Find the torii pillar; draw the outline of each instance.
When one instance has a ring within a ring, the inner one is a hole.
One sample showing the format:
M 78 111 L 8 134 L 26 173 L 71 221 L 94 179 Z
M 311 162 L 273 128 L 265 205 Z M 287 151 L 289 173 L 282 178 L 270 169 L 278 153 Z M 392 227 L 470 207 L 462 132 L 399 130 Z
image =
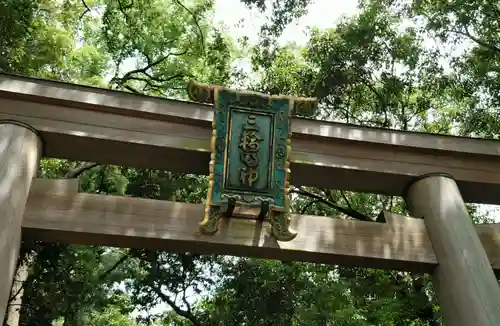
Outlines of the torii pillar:
M 433 282 L 435 290 L 439 298 L 441 313 L 446 326 L 500 326 L 500 288 L 485 251 L 476 232 L 472 221 L 456 183 L 451 176 L 444 174 L 427 174 L 414 181 L 408 186 L 405 197 L 412 215 L 418 218 L 423 218 L 427 227 L 432 244 L 437 257 L 438 265 L 433 273 Z
M 21 231 L 22 221 L 29 192 L 32 181 L 36 175 L 42 148 L 42 142 L 35 129 L 23 123 L 9 120 L 0 120 L 0 324 L 4 320 L 19 253 L 21 238 Z

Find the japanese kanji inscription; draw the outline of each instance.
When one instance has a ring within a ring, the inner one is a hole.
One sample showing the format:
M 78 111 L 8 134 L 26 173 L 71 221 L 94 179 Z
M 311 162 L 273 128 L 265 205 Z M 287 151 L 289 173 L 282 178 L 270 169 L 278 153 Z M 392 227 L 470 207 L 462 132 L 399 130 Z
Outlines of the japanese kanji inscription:
M 298 233 L 290 228 L 289 203 L 289 187 L 291 140 L 291 113 L 306 115 L 310 115 L 316 111 L 316 99 L 279 96 L 270 96 L 257 93 L 243 92 L 212 85 L 201 84 L 191 81 L 188 86 L 190 100 L 214 104 L 215 111 L 212 129 L 209 186 L 204 218 L 200 225 L 201 231 L 206 234 L 212 234 L 218 231 L 218 224 L 221 217 L 242 217 L 260 219 L 268 218 L 271 225 L 271 232 L 276 239 L 282 241 L 291 241 Z

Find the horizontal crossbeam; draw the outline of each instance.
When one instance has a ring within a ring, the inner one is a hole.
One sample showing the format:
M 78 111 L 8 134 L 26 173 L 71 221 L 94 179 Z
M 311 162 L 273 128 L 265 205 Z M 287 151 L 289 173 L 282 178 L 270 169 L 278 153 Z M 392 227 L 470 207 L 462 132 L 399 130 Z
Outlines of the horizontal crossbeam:
M 44 140 L 44 156 L 134 167 L 166 169 L 171 171 L 201 174 L 208 174 L 209 148 L 213 110 L 211 106 L 83 86 L 16 76 L 0 74 L 0 119 L 12 119 L 24 122 L 39 130 Z M 401 195 L 404 188 L 413 177 L 427 173 L 437 172 L 448 173 L 456 179 L 465 201 L 490 204 L 500 204 L 500 142 L 496 141 L 369 128 L 345 124 L 294 118 L 292 122 L 292 175 L 291 180 L 293 184 L 354 191 Z
M 291 242 L 278 242 L 269 235 L 269 223 L 242 219 L 223 220 L 219 232 L 212 236 L 203 235 L 198 232 L 198 225 L 203 215 L 203 205 L 123 197 L 77 193 L 77 180 L 55 180 L 37 179 L 32 186 L 23 221 L 23 234 L 42 240 L 84 244 L 161 249 L 174 252 L 214 253 L 291 261 L 300 261 L 366 267 L 415 271 L 429 271 L 438 264 L 423 220 L 385 212 L 387 223 L 366 222 L 319 216 L 292 215 L 292 227 L 299 232 L 298 236 Z M 500 270 L 500 224 L 475 226 L 494 269 Z

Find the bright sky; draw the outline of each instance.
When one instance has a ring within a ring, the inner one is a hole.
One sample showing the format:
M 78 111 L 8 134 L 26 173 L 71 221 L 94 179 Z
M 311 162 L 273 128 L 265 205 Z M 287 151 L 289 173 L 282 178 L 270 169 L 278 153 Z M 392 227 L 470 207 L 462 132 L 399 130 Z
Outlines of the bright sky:
M 304 45 L 309 41 L 306 33 L 308 27 L 317 27 L 321 29 L 331 28 L 343 15 L 350 16 L 357 11 L 358 0 L 313 0 L 309 6 L 307 14 L 297 21 L 289 25 L 285 30 L 279 40 L 280 44 L 283 45 L 290 42 L 294 42 L 298 45 Z M 260 27 L 266 20 L 266 14 L 259 13 L 258 10 L 250 10 L 239 0 L 215 0 L 215 10 L 214 23 L 223 22 L 228 29 L 230 36 L 235 40 L 244 36 L 248 37 L 250 43 L 255 44 L 258 40 L 258 35 Z M 135 59 L 128 59 L 122 65 L 121 70 L 125 72 L 135 68 Z M 238 60 L 236 64 L 248 72 L 251 72 L 251 67 L 248 60 Z
M 313 0 L 309 7 L 308 14 L 287 28 L 280 39 L 280 43 L 283 44 L 294 41 L 300 45 L 305 45 L 308 39 L 305 32 L 307 27 L 317 27 L 321 29 L 333 27 L 338 20 L 343 15 L 351 16 L 356 10 L 358 0 Z M 256 10 L 250 10 L 239 0 L 216 0 L 215 5 L 215 21 L 223 21 L 229 28 L 230 35 L 235 39 L 244 36 L 248 36 L 251 43 L 256 43 L 260 26 L 265 22 L 265 14 L 261 14 Z
M 356 12 L 357 0 L 311 0 L 313 1 L 309 6 L 308 14 L 304 16 L 296 22 L 288 26 L 279 40 L 282 45 L 290 42 L 294 42 L 299 45 L 305 45 L 308 40 L 306 32 L 308 27 L 317 27 L 321 29 L 331 28 L 344 15 L 349 16 Z M 256 10 L 250 10 L 239 0 L 216 0 L 215 5 L 215 12 L 214 23 L 222 22 L 227 26 L 229 34 L 236 40 L 241 37 L 245 36 L 249 36 L 249 42 L 255 44 L 258 40 L 258 34 L 260 27 L 265 21 L 265 14 L 261 14 Z M 150 313 L 157 313 L 168 309 L 166 304 L 161 303 L 150 311 Z M 247 66 L 249 63 L 241 62 L 242 66 Z M 140 313 L 136 311 L 133 315 Z M 249 66 L 241 68 L 251 68 Z
M 314 0 L 309 6 L 308 14 L 287 27 L 279 40 L 279 44 L 283 45 L 290 42 L 294 42 L 298 45 L 304 45 L 309 41 L 306 33 L 308 27 L 316 27 L 323 29 L 334 27 L 335 25 L 342 16 L 350 16 L 357 12 L 358 0 Z M 236 40 L 241 37 L 245 36 L 249 37 L 249 42 L 253 44 L 257 43 L 259 28 L 265 21 L 265 14 L 261 14 L 256 10 L 250 10 L 239 0 L 215 0 L 215 12 L 214 23 L 223 22 L 226 26 L 230 35 Z M 497 206 L 491 205 L 483 205 L 483 210 L 490 210 L 493 218 L 500 222 L 500 210 Z M 163 303 L 152 309 L 151 313 L 157 313 L 169 308 Z M 243 62 L 242 65 L 246 67 L 248 63 Z M 189 301 L 193 300 L 197 296 L 193 296 Z
M 312 0 L 308 7 L 308 13 L 287 27 L 278 41 L 282 46 L 293 41 L 298 45 L 306 45 L 308 40 L 307 31 L 308 27 L 316 27 L 323 29 L 334 27 L 336 23 L 343 16 L 350 16 L 356 12 L 357 8 L 358 0 Z M 230 35 L 234 40 L 247 35 L 249 43 L 256 44 L 258 40 L 258 35 L 260 28 L 266 21 L 266 16 L 268 13 L 261 14 L 258 10 L 250 10 L 239 0 L 215 0 L 215 12 L 214 23 L 223 22 L 228 29 Z M 245 59 L 235 60 L 235 65 L 250 74 L 252 79 L 259 79 L 259 74 L 252 71 L 250 59 L 246 58 Z
M 340 17 L 344 15 L 349 16 L 356 12 L 357 0 L 313 0 L 309 7 L 308 14 L 302 17 L 301 19 L 287 27 L 279 41 L 282 45 L 290 42 L 294 42 L 299 45 L 305 45 L 308 40 L 306 32 L 308 27 L 316 27 L 323 29 L 333 27 Z M 258 34 L 260 27 L 265 21 L 265 15 L 261 14 L 256 10 L 250 10 L 239 0 L 216 0 L 215 5 L 215 12 L 214 23 L 222 21 L 228 28 L 228 32 L 235 40 L 243 36 L 249 36 L 249 42 L 255 44 L 258 39 Z M 168 309 L 166 304 L 162 303 L 151 310 L 150 313 L 157 313 Z M 243 63 L 244 67 L 247 64 Z
M 335 25 L 342 16 L 351 16 L 357 12 L 357 8 L 358 0 L 313 0 L 309 6 L 307 14 L 297 21 L 287 27 L 279 40 L 280 44 L 283 45 L 290 42 L 294 42 L 298 45 L 305 45 L 308 40 L 306 32 L 308 27 L 316 27 L 323 29 L 334 27 Z M 255 44 L 258 39 L 258 34 L 260 26 L 265 22 L 265 14 L 261 14 L 256 10 L 250 10 L 239 0 L 216 0 L 215 5 L 215 13 L 214 22 L 218 22 L 222 21 L 229 29 L 229 33 L 235 40 L 243 36 L 249 36 L 249 42 Z M 497 223 L 500 222 L 500 206 L 496 205 L 481 205 L 480 211 L 485 212 L 489 212 L 491 217 L 495 219 Z M 238 65 L 249 72 L 251 69 L 249 62 L 243 61 L 238 61 Z M 470 44 L 466 42 L 454 50 L 457 54 L 465 49 Z M 428 40 L 428 47 L 433 44 L 431 40 Z

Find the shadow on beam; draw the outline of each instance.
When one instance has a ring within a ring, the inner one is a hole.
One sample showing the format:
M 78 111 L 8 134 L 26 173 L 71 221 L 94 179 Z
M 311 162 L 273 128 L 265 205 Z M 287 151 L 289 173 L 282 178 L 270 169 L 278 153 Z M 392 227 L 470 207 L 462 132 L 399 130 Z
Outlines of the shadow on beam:
M 430 271 L 438 264 L 423 220 L 393 214 L 386 212 L 386 223 L 365 222 L 318 216 L 292 215 L 293 228 L 299 231 L 297 238 L 290 242 L 278 242 L 270 236 L 268 222 L 261 223 L 252 220 L 232 219 L 222 221 L 219 232 L 211 237 L 198 233 L 198 224 L 204 214 L 202 205 L 123 197 L 77 193 L 77 180 L 49 180 L 37 179 L 32 188 L 25 213 L 23 224 L 23 234 L 45 241 L 59 241 L 78 244 L 93 244 L 128 248 L 135 247 L 158 249 L 175 252 L 213 253 L 290 261 L 297 261 L 413 271 Z M 500 225 L 480 225 L 477 229 L 494 268 L 500 269 L 500 256 L 495 249 L 500 245 Z

